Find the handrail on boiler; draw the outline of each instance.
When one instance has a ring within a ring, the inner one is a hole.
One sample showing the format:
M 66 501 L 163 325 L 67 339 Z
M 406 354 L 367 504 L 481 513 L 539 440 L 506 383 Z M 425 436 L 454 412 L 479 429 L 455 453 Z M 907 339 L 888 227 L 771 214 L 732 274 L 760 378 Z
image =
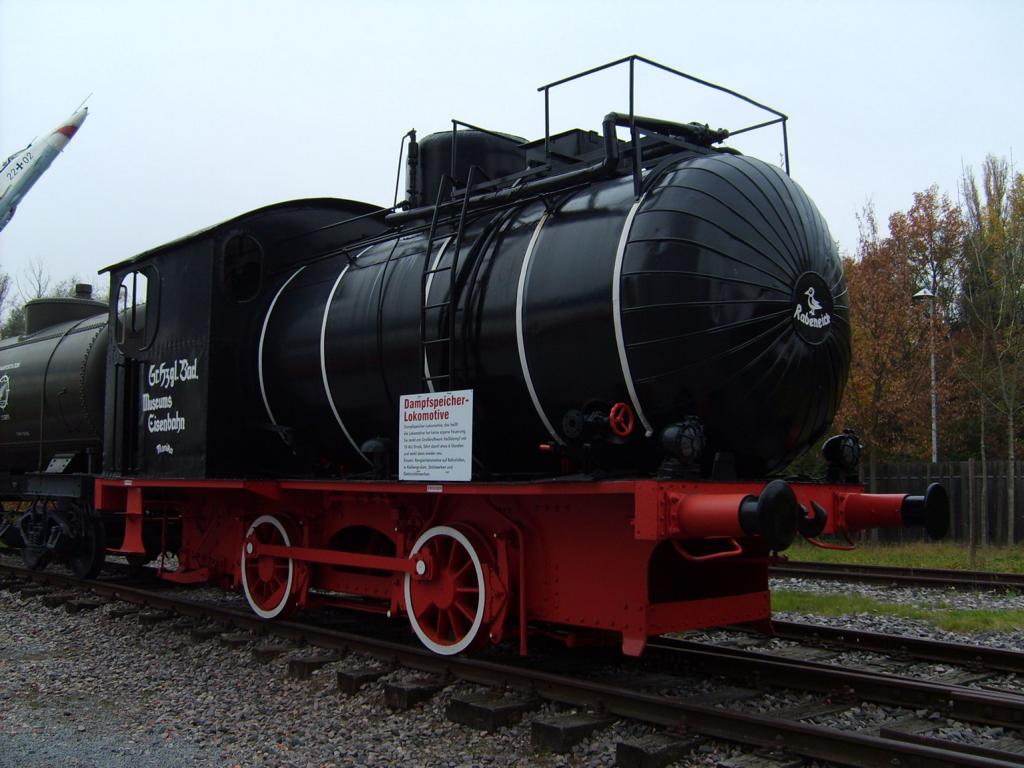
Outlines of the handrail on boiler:
M 641 180 L 640 175 L 640 151 L 634 103 L 635 79 L 635 63 L 640 62 L 685 79 L 735 97 L 757 108 L 775 115 L 776 119 L 729 131 L 730 136 L 781 123 L 786 174 L 790 175 L 790 165 L 787 126 L 788 116 L 784 113 L 733 90 L 680 71 L 639 55 L 634 54 L 584 71 L 541 86 L 537 90 L 544 93 L 545 113 L 545 155 L 550 157 L 550 92 L 553 88 L 626 63 L 629 63 L 629 115 L 631 139 L 634 155 L 634 182 L 635 194 L 639 194 Z

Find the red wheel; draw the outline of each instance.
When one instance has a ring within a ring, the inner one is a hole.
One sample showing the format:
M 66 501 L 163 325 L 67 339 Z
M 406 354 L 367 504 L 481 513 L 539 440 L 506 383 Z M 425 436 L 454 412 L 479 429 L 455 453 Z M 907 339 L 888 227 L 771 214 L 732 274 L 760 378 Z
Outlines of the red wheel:
M 484 618 L 488 598 L 481 554 L 463 532 L 448 526 L 437 526 L 426 531 L 417 540 L 410 553 L 410 558 L 422 552 L 429 553 L 433 567 L 433 578 L 426 580 L 415 579 L 408 573 L 405 579 L 405 602 L 412 628 L 422 643 L 431 650 L 442 655 L 454 655 L 470 647 L 478 638 Z
M 620 402 L 613 405 L 609 413 L 609 424 L 613 432 L 620 437 L 628 437 L 633 431 L 635 424 L 635 415 L 633 410 L 629 404 Z
M 283 524 L 275 516 L 265 515 L 256 519 L 249 528 L 242 546 L 241 571 L 243 590 L 250 607 L 261 618 L 269 619 L 277 617 L 292 607 L 292 588 L 294 581 L 294 561 L 290 558 L 262 555 L 252 557 L 253 548 L 250 537 L 261 544 L 291 546 L 290 538 Z

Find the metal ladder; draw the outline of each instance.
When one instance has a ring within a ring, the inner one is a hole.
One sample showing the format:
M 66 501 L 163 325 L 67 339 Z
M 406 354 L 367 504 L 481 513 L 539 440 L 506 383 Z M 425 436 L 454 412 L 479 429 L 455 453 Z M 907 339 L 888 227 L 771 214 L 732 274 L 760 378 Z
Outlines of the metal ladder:
M 421 383 L 423 391 L 438 391 L 435 382 L 444 382 L 445 386 L 440 389 L 451 390 L 456 389 L 455 366 L 455 343 L 456 317 L 458 301 L 457 284 L 459 260 L 469 199 L 471 195 L 475 167 L 471 165 L 454 236 L 454 248 L 448 264 L 444 265 L 439 261 L 437 266 L 432 266 L 433 249 L 436 241 L 442 239 L 437 233 L 437 223 L 447 183 L 454 187 L 454 180 L 449 176 L 443 177 L 439 186 L 428 236 L 420 287 L 420 333 L 419 358 L 421 369 Z M 444 272 L 449 274 L 447 298 L 443 301 L 431 303 L 428 293 L 432 276 Z M 443 373 L 434 373 L 429 370 L 428 350 L 443 344 L 447 353 L 447 370 Z M 438 310 L 447 323 L 446 335 L 432 337 L 427 318 L 428 312 Z

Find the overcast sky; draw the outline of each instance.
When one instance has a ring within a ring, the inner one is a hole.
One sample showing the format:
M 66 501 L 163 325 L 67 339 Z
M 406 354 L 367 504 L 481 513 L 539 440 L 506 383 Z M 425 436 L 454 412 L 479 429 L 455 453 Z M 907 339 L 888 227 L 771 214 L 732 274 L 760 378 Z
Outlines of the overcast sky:
M 333 196 L 391 205 L 400 136 L 414 126 L 421 134 L 450 128 L 451 117 L 530 138 L 543 136 L 543 101 L 536 86 L 634 52 L 741 92 L 788 113 L 792 175 L 820 206 L 844 252 L 856 249 L 858 210 L 872 200 L 881 219 L 911 206 L 913 193 L 934 184 L 954 195 L 963 166 L 979 167 L 987 153 L 1014 157 L 1021 152 L 1024 2 L 1013 0 L 958 2 L 603 2 L 379 2 L 275 1 L 0 0 L 0 154 L 5 157 L 52 130 L 91 92 L 89 119 L 24 201 L 0 237 L 0 269 L 24 280 L 26 265 L 40 259 L 56 281 L 71 276 L 99 283 L 96 270 L 164 242 L 265 204 L 301 197 Z M 637 113 L 732 128 L 763 120 L 762 114 L 652 70 L 638 78 Z M 603 114 L 628 107 L 624 70 L 552 93 L 553 131 L 574 127 L 598 129 Z M 776 163 L 781 156 L 781 133 L 772 128 L 759 139 L 738 137 L 733 146 Z

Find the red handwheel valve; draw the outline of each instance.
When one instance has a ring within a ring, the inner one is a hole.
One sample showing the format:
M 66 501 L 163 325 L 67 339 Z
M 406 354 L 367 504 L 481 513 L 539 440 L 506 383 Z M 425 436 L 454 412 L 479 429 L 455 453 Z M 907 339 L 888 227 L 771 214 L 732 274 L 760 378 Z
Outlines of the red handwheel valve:
M 610 410 L 608 419 L 611 430 L 619 437 L 628 437 L 633 431 L 635 424 L 635 415 L 633 410 L 629 404 L 624 402 L 619 402 L 614 404 Z

